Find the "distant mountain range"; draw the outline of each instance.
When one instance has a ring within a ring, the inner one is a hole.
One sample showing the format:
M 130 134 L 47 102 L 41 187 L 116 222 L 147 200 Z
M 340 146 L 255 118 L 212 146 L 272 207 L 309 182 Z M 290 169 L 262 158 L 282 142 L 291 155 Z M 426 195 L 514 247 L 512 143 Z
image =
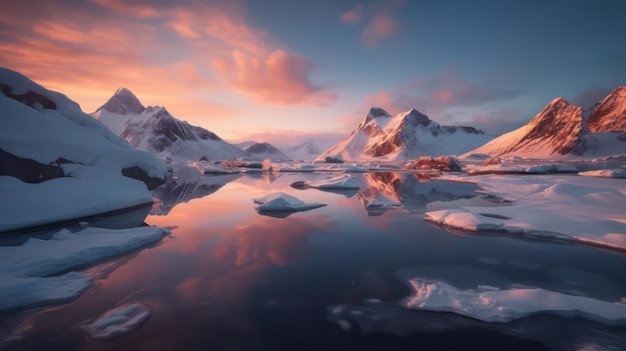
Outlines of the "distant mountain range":
M 157 106 L 144 107 L 136 96 L 129 90 L 125 88 L 119 88 L 107 102 L 91 114 L 116 134 L 127 140 L 134 148 L 147 151 L 162 158 L 178 160 L 221 160 L 242 158 L 249 159 L 255 159 L 251 154 L 223 140 L 214 133 L 203 128 L 189 124 L 174 117 L 163 107 Z
M 250 154 L 255 158 L 263 160 L 268 159 L 272 161 L 285 161 L 291 158 L 268 142 L 262 142 L 249 141 L 240 143 L 234 145 L 242 149 Z
M 443 126 L 431 120 L 425 115 L 414 109 L 399 114 L 393 117 L 382 108 L 372 107 L 361 123 L 343 140 L 321 153 L 318 160 L 329 158 L 348 160 L 379 158 L 391 160 L 400 159 L 413 159 L 422 155 L 434 156 L 462 154 L 495 138 L 473 127 L 463 126 Z
M 311 139 L 307 139 L 302 143 L 286 151 L 286 154 L 293 160 L 313 160 L 317 158 L 321 154 L 323 150 Z
M 534 157 L 600 155 L 626 153 L 626 87 L 620 86 L 615 89 L 604 99 L 595 105 L 588 118 L 584 120 L 582 108 L 570 104 L 562 97 L 553 100 L 544 109 L 525 125 L 511 132 L 505 134 L 469 152 L 465 156 L 476 154 L 483 154 L 491 156 L 515 156 Z

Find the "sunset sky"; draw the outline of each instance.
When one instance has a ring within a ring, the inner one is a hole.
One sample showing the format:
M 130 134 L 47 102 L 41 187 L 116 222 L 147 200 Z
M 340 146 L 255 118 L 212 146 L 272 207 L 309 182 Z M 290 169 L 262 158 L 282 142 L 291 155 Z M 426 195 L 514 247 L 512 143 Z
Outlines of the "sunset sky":
M 227 141 L 264 140 L 283 147 L 295 145 L 309 136 L 337 141 L 356 126 L 371 106 L 380 106 L 394 114 L 414 107 L 441 124 L 466 124 L 498 135 L 524 124 L 554 97 L 563 96 L 571 102 L 587 106 L 606 95 L 612 88 L 626 83 L 626 0 L 562 1 L 541 0 L 479 1 L 391 0 L 370 1 L 236 0 L 183 1 L 99 0 L 22 0 L 3 2 L 0 12 L 0 66 L 16 70 L 47 88 L 63 93 L 80 104 L 84 112 L 92 112 L 122 86 L 132 90 L 144 104 L 165 106 L 172 115 L 215 132 Z

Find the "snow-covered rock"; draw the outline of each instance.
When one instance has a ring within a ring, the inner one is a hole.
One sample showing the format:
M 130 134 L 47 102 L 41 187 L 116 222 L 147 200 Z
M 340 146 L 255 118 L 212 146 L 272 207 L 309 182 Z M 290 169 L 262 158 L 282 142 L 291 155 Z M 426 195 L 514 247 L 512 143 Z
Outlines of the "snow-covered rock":
M 33 221 L 42 224 L 56 221 L 55 216 L 35 210 L 50 209 L 65 220 L 77 215 L 90 215 L 151 202 L 150 195 L 146 187 L 152 188 L 164 181 L 167 168 L 165 164 L 148 153 L 133 149 L 125 140 L 114 134 L 103 125 L 81 111 L 77 104 L 61 94 L 47 90 L 19 73 L 6 69 L 0 69 L 0 109 L 2 116 L 2 127 L 0 131 L 0 175 L 15 177 L 21 181 L 1 180 L 3 190 L 9 182 L 21 190 L 18 195 L 12 189 L 2 191 L 2 213 L 13 213 L 15 207 L 30 209 L 20 216 L 25 226 L 29 225 L 28 216 L 32 216 Z M 20 228 L 10 225 L 16 223 L 13 219 L 2 216 L 0 231 Z M 79 213 L 75 213 L 86 194 L 91 195 Z M 69 204 L 69 199 L 80 200 L 65 210 L 59 204 Z M 53 190 L 48 181 L 54 181 L 61 186 Z M 110 191 L 118 186 L 129 192 Z M 88 188 L 99 189 L 85 192 Z
M 434 158 L 429 156 L 421 156 L 413 162 L 408 164 L 407 168 L 410 169 L 422 170 L 426 169 L 427 170 L 431 169 L 443 171 L 462 171 L 463 166 L 459 160 L 454 157 L 450 156 L 439 156 Z
M 587 127 L 582 117 L 582 108 L 569 104 L 564 98 L 557 98 L 552 101 L 527 124 L 511 132 L 505 134 L 493 140 L 482 146 L 470 151 L 463 156 L 475 154 L 485 154 L 490 156 L 517 155 L 528 157 L 546 157 L 558 155 L 582 155 L 590 149 L 597 146 L 597 141 Z
M 73 233 L 67 230 L 62 230 L 55 234 L 48 240 L 32 238 L 20 246 L 12 246 L 0 247 L 0 311 L 22 309 L 37 306 L 67 302 L 78 297 L 90 286 L 93 279 L 82 273 L 71 272 L 58 276 L 53 275 L 69 271 L 108 257 L 115 256 L 159 241 L 169 231 L 165 228 L 151 227 L 140 227 L 129 229 L 111 229 L 89 228 Z
M 137 303 L 121 306 L 105 313 L 90 323 L 82 325 L 81 329 L 85 331 L 91 337 L 95 339 L 110 339 L 130 333 L 142 325 L 152 314 L 151 310 L 145 305 Z
M 202 128 L 177 119 L 170 114 L 164 107 L 156 106 L 144 107 L 135 95 L 126 88 L 119 88 L 107 102 L 90 115 L 97 119 L 117 134 L 124 138 L 136 149 L 147 151 L 161 158 L 196 161 L 202 158 L 209 160 L 218 160 L 244 158 L 251 158 L 250 154 L 231 144 L 224 141 L 214 133 Z
M 588 116 L 587 123 L 590 130 L 595 133 L 612 132 L 626 132 L 626 86 L 620 86 L 615 89 L 596 106 L 592 113 Z
M 400 114 L 394 117 L 381 108 L 373 107 L 364 119 L 348 137 L 326 150 L 317 159 L 322 160 L 327 157 L 337 158 L 341 157 L 345 160 L 355 160 L 367 158 L 403 159 L 411 159 L 425 155 L 432 156 L 451 155 L 464 153 L 485 143 L 494 137 L 472 127 L 458 126 L 442 126 L 431 120 L 426 116 L 414 109 Z
M 408 282 L 412 290 L 411 295 L 402 300 L 402 304 L 407 308 L 431 311 L 451 312 L 487 322 L 505 323 L 537 313 L 549 313 L 569 317 L 579 316 L 612 325 L 626 325 L 626 305 L 616 302 L 608 302 L 582 296 L 569 295 L 537 288 L 520 288 L 496 290 L 491 289 L 461 290 L 442 281 L 419 278 L 411 278 Z
M 276 192 L 264 196 L 260 198 L 253 199 L 254 204 L 255 203 L 259 205 L 255 208 L 260 212 L 285 211 L 305 211 L 325 206 L 325 204 L 319 203 L 306 203 L 295 197 L 282 192 Z

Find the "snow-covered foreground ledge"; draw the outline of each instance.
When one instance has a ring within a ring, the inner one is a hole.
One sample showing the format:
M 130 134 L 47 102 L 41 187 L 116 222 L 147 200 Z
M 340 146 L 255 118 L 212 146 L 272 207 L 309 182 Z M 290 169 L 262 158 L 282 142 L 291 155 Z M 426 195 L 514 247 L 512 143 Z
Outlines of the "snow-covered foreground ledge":
M 464 207 L 456 209 L 426 212 L 425 219 L 449 227 L 471 231 L 501 231 L 528 236 L 555 238 L 585 243 L 591 243 L 626 251 L 626 180 L 602 178 L 555 175 L 537 176 L 490 175 L 488 176 L 467 177 L 449 176 L 445 179 L 476 183 L 487 193 L 511 201 L 511 206 L 493 207 Z
M 140 227 L 129 229 L 115 229 L 87 228 L 75 233 L 65 230 L 58 231 L 49 241 L 32 238 L 20 246 L 10 246 L 0 247 L 0 311 L 9 310 L 16 310 L 44 305 L 68 302 L 80 296 L 92 283 L 92 278 L 78 272 L 71 272 L 58 276 L 52 276 L 105 258 L 122 254 L 159 241 L 169 232 L 166 228 L 152 227 Z
M 6 232 L 46 224 L 81 218 L 145 204 L 152 203 L 152 196 L 147 190 L 145 184 L 136 180 L 125 177 L 110 177 L 97 180 L 65 177 L 58 178 L 35 184 L 26 183 L 16 178 L 7 176 L 0 176 L 0 194 L 2 194 L 2 216 L 0 216 L 0 232 Z
M 495 287 L 484 287 L 478 290 L 461 290 L 445 282 L 412 277 L 408 282 L 413 291 L 411 295 L 405 298 L 401 304 L 408 308 L 431 311 L 451 312 L 480 320 L 486 322 L 494 322 L 505 323 L 537 313 L 549 313 L 568 317 L 577 316 L 595 320 L 609 325 L 626 325 L 626 304 L 608 302 L 586 297 L 569 295 L 536 288 L 524 288 L 501 290 Z

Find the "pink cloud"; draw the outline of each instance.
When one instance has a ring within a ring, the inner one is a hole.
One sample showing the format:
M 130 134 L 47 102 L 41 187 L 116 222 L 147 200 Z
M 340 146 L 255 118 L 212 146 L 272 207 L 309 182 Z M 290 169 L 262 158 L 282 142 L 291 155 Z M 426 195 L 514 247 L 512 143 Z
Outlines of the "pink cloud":
M 364 29 L 361 36 L 362 42 L 365 47 L 372 48 L 379 47 L 384 41 L 386 39 L 390 37 L 395 33 L 396 27 L 396 22 L 394 18 L 387 14 L 381 14 L 374 17 Z
M 98 4 L 108 9 L 121 14 L 124 15 L 136 16 L 142 18 L 155 18 L 160 17 L 159 12 L 154 8 L 148 5 L 137 3 L 133 1 L 123 0 L 92 0 L 93 2 Z
M 265 57 L 260 57 L 236 50 L 232 52 L 230 56 L 225 56 L 212 60 L 212 65 L 220 77 L 233 89 L 250 97 L 257 103 L 275 105 L 309 104 L 317 106 L 324 106 L 334 101 L 337 97 L 324 89 L 310 82 L 308 76 L 314 66 L 309 60 L 300 55 L 279 50 L 275 50 Z
M 363 4 L 358 4 L 350 10 L 344 13 L 340 18 L 341 22 L 353 24 L 355 24 L 361 21 L 363 14 L 364 7 Z

